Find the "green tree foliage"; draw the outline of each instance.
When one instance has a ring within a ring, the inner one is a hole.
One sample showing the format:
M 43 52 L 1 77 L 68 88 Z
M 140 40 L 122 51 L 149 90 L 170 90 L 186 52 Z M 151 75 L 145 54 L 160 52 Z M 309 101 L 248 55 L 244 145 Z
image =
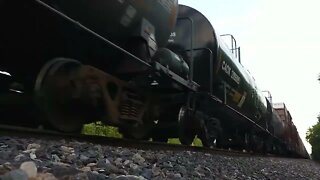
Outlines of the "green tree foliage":
M 317 124 L 313 125 L 312 127 L 308 129 L 306 137 L 307 141 L 311 144 L 312 148 L 312 153 L 311 155 L 314 160 L 320 160 L 320 116 L 318 116 L 318 120 Z
M 318 117 L 318 122 L 314 125 L 308 129 L 306 136 L 306 140 L 309 142 L 312 147 L 312 153 L 311 155 L 314 160 L 320 161 L 320 114 Z M 320 81 L 320 73 L 318 76 L 318 80 Z

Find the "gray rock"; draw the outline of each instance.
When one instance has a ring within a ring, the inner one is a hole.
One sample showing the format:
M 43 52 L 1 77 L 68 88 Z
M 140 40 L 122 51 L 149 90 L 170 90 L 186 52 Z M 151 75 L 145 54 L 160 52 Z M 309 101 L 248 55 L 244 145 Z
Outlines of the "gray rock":
M 128 149 L 123 149 L 120 153 L 121 156 L 131 156 L 132 154 L 132 152 Z
M 47 147 L 41 146 L 35 153 L 38 158 L 38 159 L 45 160 L 50 160 L 51 156 L 51 155 L 52 154 L 47 152 Z
M 84 166 L 85 165 L 92 163 L 96 163 L 97 162 L 96 158 L 90 158 L 84 161 L 83 162 Z
M 42 146 L 40 144 L 32 143 L 33 144 L 28 144 L 27 149 L 28 150 L 34 149 L 38 149 Z
M 26 161 L 28 162 L 24 162 L 20 165 L 20 169 L 26 172 L 29 178 L 31 178 L 36 177 L 37 173 L 37 169 L 36 164 L 32 161 Z
M 54 166 L 53 168 L 49 170 L 49 173 L 53 174 L 53 175 L 59 179 L 63 179 L 65 177 L 73 176 L 81 172 L 81 171 L 76 169 L 72 167 L 58 166 Z
M 0 149 L 4 149 L 9 147 L 10 146 L 6 144 L 1 142 L 0 145 Z
M 51 145 L 53 146 L 48 146 L 47 150 L 46 151 L 51 154 L 55 154 L 59 156 L 62 156 L 63 154 L 63 153 L 60 148 L 62 146 L 58 145 Z
M 174 176 L 175 179 L 178 179 L 182 178 L 181 174 L 179 173 L 175 173 Z
M 117 167 L 122 167 L 123 164 L 122 163 L 123 159 L 122 161 L 122 158 L 117 158 L 114 162 Z
M 110 163 L 111 162 L 107 159 L 102 159 L 98 160 L 98 161 L 96 165 L 97 168 L 106 168 L 108 163 L 109 165 Z
M 80 160 L 83 161 L 83 162 L 88 160 L 90 158 L 82 154 L 80 154 Z
M 142 170 L 142 171 L 141 175 L 145 178 L 147 179 L 151 179 L 153 174 L 151 169 L 146 169 Z
M 108 174 L 117 174 L 121 172 L 121 174 L 123 174 L 123 170 L 121 170 L 115 166 L 110 163 L 108 163 L 107 165 L 106 163 L 105 173 Z
M 102 158 L 103 156 L 103 150 L 101 145 L 95 145 L 93 149 L 93 150 L 96 154 L 95 157 L 98 158 Z
M 145 178 L 141 176 L 127 175 L 122 175 L 118 176 L 114 179 L 119 180 L 147 180 Z
M 178 165 L 177 167 L 177 171 L 183 175 L 184 176 L 188 175 L 187 174 L 187 170 L 184 166 Z
M 106 175 L 100 174 L 96 174 L 92 172 L 88 172 L 86 173 L 88 178 L 90 179 L 88 180 L 103 180 L 108 179 Z
M 133 155 L 132 160 L 134 162 L 140 165 L 144 163 L 145 161 L 145 159 L 139 154 L 137 153 Z
M 36 152 L 31 152 L 29 155 L 32 160 L 35 160 L 37 157 L 35 153 Z
M 16 169 L 16 170 L 11 171 L 2 176 L 0 176 L 0 179 L 3 180 L 28 180 L 28 174 L 24 171 L 20 169 Z
M 111 164 L 111 161 L 109 159 L 105 159 L 105 163 L 107 164 Z
M 63 153 L 66 154 L 70 154 L 75 152 L 74 149 L 75 148 L 65 146 L 61 146 L 60 148 Z
M 18 161 L 16 162 L 21 161 L 25 161 L 29 160 L 29 158 L 23 154 L 21 154 L 17 155 L 14 159 L 14 161 Z
M 97 163 L 90 163 L 85 166 L 89 167 L 96 167 L 97 165 Z
M 5 162 L 3 165 L 3 167 L 9 170 L 13 170 L 14 169 L 13 165 L 9 162 Z
M 136 164 L 132 163 L 131 165 L 130 163 L 130 171 L 129 169 L 130 174 L 137 175 L 139 175 L 141 172 L 142 171 L 140 167 Z
M 75 153 L 70 153 L 72 154 L 67 155 L 65 159 L 66 161 L 67 162 L 72 163 L 76 161 L 76 157 L 77 157 Z
M 12 154 L 12 152 L 10 151 L 0 151 L 0 155 L 1 159 L 5 160 L 9 160 L 11 158 Z
M 164 162 L 163 165 L 164 168 L 173 168 L 173 166 L 171 162 L 169 160 L 168 162 Z
M 58 155 L 54 154 L 51 155 L 51 160 L 54 162 L 60 162 L 61 160 Z
M 10 171 L 10 170 L 5 167 L 3 166 L 5 165 L 0 165 L 0 175 L 2 175 Z
M 65 163 L 61 162 L 50 162 L 49 166 L 50 164 L 50 167 L 60 166 L 61 167 L 70 167 L 70 164 Z
M 161 169 L 159 167 L 155 166 L 153 166 L 151 172 L 152 170 L 152 176 L 159 176 L 161 172 Z
M 167 178 L 170 179 L 177 179 L 180 174 L 180 179 L 181 177 L 180 173 L 179 175 L 174 173 L 175 172 L 167 172 L 166 175 Z
M 130 167 L 130 164 L 133 162 L 130 160 L 125 160 L 123 163 L 124 166 Z
M 57 179 L 53 174 L 49 173 L 38 173 L 36 178 L 33 179 L 40 180 L 57 180 Z
M 20 150 L 24 150 L 25 148 L 26 147 L 22 144 L 17 144 L 15 145 L 16 149 L 20 151 Z
M 63 179 L 67 179 L 82 180 L 89 180 L 89 178 L 87 174 L 88 173 L 83 172 L 85 173 L 79 173 L 73 176 L 69 176 L 69 179 L 68 176 L 63 178 Z
M 91 171 L 91 167 L 84 166 L 86 167 L 83 167 L 79 170 L 86 172 Z
M 100 173 L 99 172 L 95 170 L 91 171 L 91 172 L 96 175 Z
M 92 158 L 96 158 L 98 153 L 98 152 L 95 151 L 90 149 L 89 151 L 88 149 L 88 151 L 84 153 L 87 157 Z
M 154 153 L 150 152 L 148 153 L 144 156 L 145 160 L 151 164 L 154 164 L 158 162 L 158 160 L 155 155 Z

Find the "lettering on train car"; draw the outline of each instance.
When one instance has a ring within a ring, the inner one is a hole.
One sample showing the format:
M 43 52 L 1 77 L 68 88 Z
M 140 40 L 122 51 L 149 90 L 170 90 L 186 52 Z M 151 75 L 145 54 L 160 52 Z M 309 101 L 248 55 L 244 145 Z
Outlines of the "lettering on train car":
M 233 70 L 232 69 L 224 60 L 222 63 L 221 69 L 233 80 L 238 84 L 240 84 L 240 80 L 241 80 L 240 76 Z

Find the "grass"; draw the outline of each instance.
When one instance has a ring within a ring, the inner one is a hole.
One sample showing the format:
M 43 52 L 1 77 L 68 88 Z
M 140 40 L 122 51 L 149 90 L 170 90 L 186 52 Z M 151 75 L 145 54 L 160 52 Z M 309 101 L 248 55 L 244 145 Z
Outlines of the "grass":
M 122 138 L 122 133 L 121 135 L 118 131 L 118 128 L 110 126 L 107 126 L 100 122 L 94 122 L 96 123 L 92 123 L 84 125 L 82 132 L 82 134 L 91 135 L 105 136 L 108 137 Z M 200 139 L 196 137 L 193 142 L 192 145 L 195 146 L 202 147 L 202 143 Z M 168 141 L 169 144 L 181 144 L 178 138 L 170 138 Z
M 122 138 L 122 135 L 118 132 L 118 128 L 110 126 L 103 125 L 101 122 L 94 122 L 96 123 L 92 123 L 84 125 L 82 132 L 82 134 L 91 135 L 107 136 L 108 137 Z

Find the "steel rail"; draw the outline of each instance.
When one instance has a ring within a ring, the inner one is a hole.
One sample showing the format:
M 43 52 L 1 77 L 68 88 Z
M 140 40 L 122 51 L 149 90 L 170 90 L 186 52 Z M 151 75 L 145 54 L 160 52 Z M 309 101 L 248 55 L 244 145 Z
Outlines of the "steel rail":
M 59 140 L 63 139 L 67 141 L 71 140 L 80 142 L 91 143 L 115 147 L 132 148 L 144 150 L 161 151 L 174 151 L 179 152 L 184 151 L 197 152 L 208 153 L 214 155 L 236 156 L 241 157 L 283 157 L 277 155 L 246 152 L 231 150 L 193 146 L 180 145 L 148 141 L 141 141 L 110 137 L 101 136 L 93 135 L 75 134 L 63 133 L 55 131 L 38 129 L 33 128 L 29 128 L 18 126 L 4 125 L 0 125 L 0 136 L 16 137 L 29 138 L 34 138 L 46 140 Z

